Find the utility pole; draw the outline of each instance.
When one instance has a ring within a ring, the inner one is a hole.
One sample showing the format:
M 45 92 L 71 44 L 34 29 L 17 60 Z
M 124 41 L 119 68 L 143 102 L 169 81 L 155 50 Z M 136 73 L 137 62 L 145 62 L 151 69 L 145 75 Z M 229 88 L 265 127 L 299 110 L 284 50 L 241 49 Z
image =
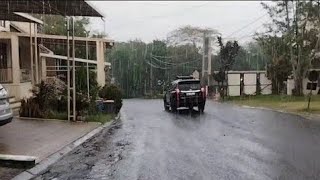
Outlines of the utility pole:
M 153 94 L 153 70 L 151 65 L 150 67 L 150 90 L 152 96 Z M 152 55 L 153 51 L 154 46 L 152 42 L 152 47 L 151 53 Z M 150 56 L 150 64 L 152 64 L 151 59 L 152 59 Z
M 209 84 L 210 79 L 209 76 L 211 73 L 211 61 L 210 44 L 210 38 L 206 36 L 206 33 L 204 33 L 204 39 L 203 50 L 202 67 L 202 80 L 204 85 L 208 86 Z

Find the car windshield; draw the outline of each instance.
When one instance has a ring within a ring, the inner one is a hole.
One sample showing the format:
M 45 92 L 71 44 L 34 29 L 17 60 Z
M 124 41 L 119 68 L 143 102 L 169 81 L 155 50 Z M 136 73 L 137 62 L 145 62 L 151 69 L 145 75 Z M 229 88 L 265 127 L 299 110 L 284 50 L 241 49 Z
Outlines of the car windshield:
M 199 90 L 201 88 L 200 83 L 199 81 L 182 81 L 184 82 L 180 82 L 178 85 L 179 89 L 182 90 L 191 90 L 189 89 L 194 90 Z

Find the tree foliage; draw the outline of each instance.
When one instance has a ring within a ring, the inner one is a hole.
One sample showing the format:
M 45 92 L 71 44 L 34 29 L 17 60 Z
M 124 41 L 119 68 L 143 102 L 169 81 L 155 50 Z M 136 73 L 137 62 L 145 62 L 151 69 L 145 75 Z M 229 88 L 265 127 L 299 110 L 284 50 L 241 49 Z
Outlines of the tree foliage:
M 202 45 L 204 36 L 209 37 L 215 37 L 220 34 L 217 30 L 210 28 L 206 28 L 196 27 L 188 25 L 184 26 L 183 26 L 169 33 L 168 38 L 168 43 L 171 45 L 191 44 L 194 46 L 200 46 Z
M 232 42 L 230 41 L 224 44 L 221 37 L 218 37 L 218 41 L 220 49 L 219 56 L 219 72 L 214 74 L 213 73 L 213 78 L 218 82 L 220 89 L 220 94 L 221 94 L 223 98 L 226 92 L 225 91 L 224 83 L 226 80 L 226 71 L 229 71 L 232 67 L 235 62 L 237 56 L 240 48 L 237 41 Z
M 272 23 L 268 24 L 268 31 L 266 35 L 261 35 L 260 38 L 267 46 L 274 45 L 275 42 L 273 40 L 278 38 L 282 40 L 280 43 L 282 52 L 272 53 L 272 58 L 277 59 L 289 60 L 292 69 L 292 73 L 295 83 L 295 95 L 302 95 L 302 82 L 308 70 L 312 65 L 313 61 L 315 61 L 316 44 L 318 39 L 317 35 L 320 31 L 320 13 L 319 2 L 313 1 L 287 1 L 281 1 L 273 2 L 273 4 L 268 4 L 262 3 L 263 6 L 267 11 L 272 20 Z M 274 59 L 272 63 L 277 63 Z M 273 47 L 273 52 L 274 50 L 277 47 Z M 266 51 L 270 52 L 270 48 Z
M 230 41 L 229 41 L 224 45 L 221 37 L 218 37 L 218 41 L 220 49 L 219 55 L 220 57 L 220 63 L 219 61 L 220 67 L 220 71 L 224 71 L 223 72 L 230 70 L 233 65 L 235 61 L 235 59 L 237 55 L 240 48 L 237 41 L 232 42 Z
M 112 65 L 111 74 L 115 79 L 116 84 L 123 90 L 124 97 L 137 97 L 146 95 L 150 93 L 162 93 L 163 85 L 167 85 L 178 75 L 190 75 L 196 68 L 199 72 L 201 69 L 201 61 L 202 55 L 198 52 L 199 49 L 190 44 L 174 46 L 168 45 L 166 41 L 160 40 L 155 40 L 150 43 L 146 43 L 139 40 L 134 40 L 127 42 L 118 42 L 108 54 L 108 58 Z M 165 82 L 159 86 L 158 81 Z

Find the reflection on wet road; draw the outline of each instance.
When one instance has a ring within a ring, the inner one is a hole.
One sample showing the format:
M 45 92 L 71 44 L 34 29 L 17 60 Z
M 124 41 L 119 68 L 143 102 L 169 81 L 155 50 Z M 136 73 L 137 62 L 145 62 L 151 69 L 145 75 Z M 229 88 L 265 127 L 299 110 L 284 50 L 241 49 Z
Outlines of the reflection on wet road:
M 178 114 L 164 112 L 161 100 L 140 100 L 134 99 L 124 101 L 124 105 L 120 120 L 115 121 L 112 126 L 78 148 L 55 164 L 46 172 L 36 179 L 126 179 L 152 180 L 159 179 L 171 180 L 178 179 L 314 179 L 320 178 L 320 146 L 319 142 L 320 136 L 320 122 L 306 120 L 301 117 L 264 110 L 247 109 L 227 104 L 208 102 L 204 115 L 196 112 L 183 111 Z

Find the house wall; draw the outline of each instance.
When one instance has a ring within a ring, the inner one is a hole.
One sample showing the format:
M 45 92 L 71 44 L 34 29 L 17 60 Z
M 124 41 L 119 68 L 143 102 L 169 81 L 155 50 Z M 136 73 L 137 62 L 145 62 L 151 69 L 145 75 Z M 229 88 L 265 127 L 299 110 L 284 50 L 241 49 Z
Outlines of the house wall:
M 20 68 L 23 69 L 29 69 L 29 70 L 31 69 L 30 50 L 30 42 L 29 38 L 24 38 L 20 37 L 19 39 L 19 43 L 20 59 Z
M 105 73 L 105 52 L 104 43 L 100 41 L 97 41 L 96 44 L 97 63 L 97 81 L 100 86 L 104 86 L 106 82 Z
M 9 96 L 13 96 L 17 99 L 15 100 L 21 100 L 21 99 L 30 97 L 32 94 L 31 92 L 32 86 L 31 82 L 24 82 L 26 83 L 14 84 L 10 83 L 6 84 L 2 84 L 7 90 L 9 94 Z
M 9 32 L 10 30 L 10 25 L 9 21 L 5 21 L 0 20 L 1 22 L 0 23 L 2 24 L 4 22 L 4 26 L 0 25 L 0 31 Z
M 21 22 L 11 21 L 10 23 L 18 28 L 24 32 L 30 34 L 30 23 L 28 22 Z M 33 24 L 35 23 L 31 23 L 31 33 L 33 36 L 36 29 L 37 31 L 37 27 Z
M 295 83 L 293 79 L 288 79 L 287 82 L 287 95 L 292 95 L 292 90 L 294 89 Z M 308 78 L 303 79 L 303 93 L 304 95 L 308 95 L 310 92 L 311 91 L 307 89 L 307 83 L 310 82 L 312 82 L 307 79 Z M 316 90 L 313 90 L 312 93 L 313 95 L 317 95 L 320 89 L 319 85 L 318 85 Z

